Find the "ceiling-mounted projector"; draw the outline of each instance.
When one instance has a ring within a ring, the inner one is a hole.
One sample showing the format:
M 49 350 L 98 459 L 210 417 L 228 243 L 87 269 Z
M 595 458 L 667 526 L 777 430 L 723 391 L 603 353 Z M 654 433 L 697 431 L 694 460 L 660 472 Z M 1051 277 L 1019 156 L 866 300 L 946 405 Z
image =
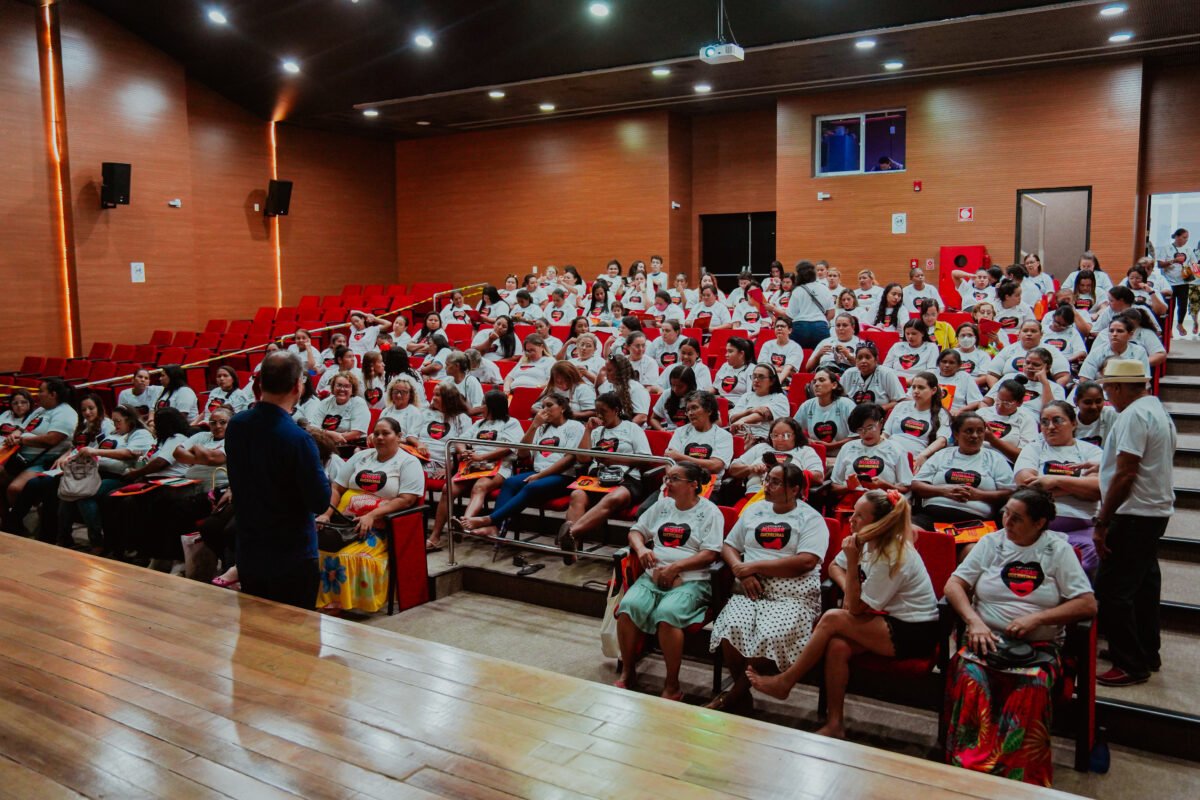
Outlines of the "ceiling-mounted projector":
M 705 46 L 700 49 L 699 56 L 702 61 L 711 64 L 718 64 L 736 61 L 744 61 L 744 49 L 736 44 L 728 43 L 719 43 Z

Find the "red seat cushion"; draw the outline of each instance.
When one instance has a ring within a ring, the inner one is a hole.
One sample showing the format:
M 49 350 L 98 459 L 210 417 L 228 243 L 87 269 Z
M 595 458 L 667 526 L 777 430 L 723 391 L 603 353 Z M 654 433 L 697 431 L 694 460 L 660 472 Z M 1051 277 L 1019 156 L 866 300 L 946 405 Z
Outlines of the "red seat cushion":
M 569 494 L 546 501 L 542 506 L 542 509 L 548 511 L 564 511 L 569 507 L 570 499 Z
M 935 651 L 931 656 L 924 658 L 897 659 L 872 653 L 865 653 L 854 657 L 852 661 L 852 669 L 883 673 L 892 676 L 919 677 L 929 674 L 934 668 L 937 662 L 938 652 Z

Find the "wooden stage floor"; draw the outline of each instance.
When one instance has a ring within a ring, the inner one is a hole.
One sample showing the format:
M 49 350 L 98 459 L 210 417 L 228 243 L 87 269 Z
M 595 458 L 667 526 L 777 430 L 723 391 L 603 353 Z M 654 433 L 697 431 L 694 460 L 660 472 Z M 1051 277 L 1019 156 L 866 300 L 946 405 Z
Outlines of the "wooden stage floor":
M 239 595 L 228 591 L 4 534 L 0 539 L 0 797 L 46 800 L 61 797 L 169 797 L 314 798 L 501 797 L 550 798 L 832 797 L 849 798 L 1049 797 L 1065 795 L 811 734 L 621 690 Z

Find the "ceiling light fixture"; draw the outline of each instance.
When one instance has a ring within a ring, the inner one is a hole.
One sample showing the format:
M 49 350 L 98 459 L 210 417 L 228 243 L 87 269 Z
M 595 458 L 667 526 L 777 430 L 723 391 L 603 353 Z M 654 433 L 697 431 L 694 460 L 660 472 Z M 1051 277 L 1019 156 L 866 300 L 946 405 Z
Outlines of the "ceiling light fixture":
M 228 20 L 225 14 L 221 11 L 217 9 L 212 9 L 207 12 L 207 18 L 213 23 L 221 25 L 227 24 Z
M 434 40 L 428 33 L 420 32 L 413 37 L 414 44 L 421 48 L 426 49 L 432 48 L 434 44 Z
M 282 62 L 282 69 L 291 74 L 297 74 L 301 71 L 299 65 L 295 60 L 287 59 Z
M 370 108 L 364 109 L 362 113 L 365 117 L 372 118 L 378 117 L 380 113 L 377 109 Z
M 1124 43 L 1129 41 L 1133 38 L 1133 34 L 1129 32 L 1122 32 L 1111 35 L 1108 40 L 1110 43 Z
M 1113 17 L 1121 15 L 1127 10 L 1127 6 L 1124 4 L 1112 4 L 1104 7 L 1100 9 L 1099 14 L 1104 17 Z
M 867 38 L 869 39 L 861 39 L 855 42 L 855 47 L 860 50 L 866 50 L 873 49 L 876 45 L 876 40 Z
M 588 10 L 594 17 L 601 18 L 609 16 L 611 9 L 608 3 L 604 2 L 594 2 L 589 5 Z
M 694 85 L 694 91 L 701 94 L 708 93 L 712 91 L 712 86 L 707 83 L 699 83 Z
M 539 105 L 539 109 L 544 112 L 550 112 L 555 111 L 556 107 L 553 103 L 545 102 Z
M 492 90 L 488 92 L 488 96 L 493 99 L 502 99 L 506 97 L 506 93 L 502 90 Z
M 893 61 L 884 62 L 883 66 L 886 70 L 891 71 L 896 71 L 901 69 L 904 67 L 904 63 L 900 61 L 893 60 Z
M 431 122 L 427 120 L 418 120 L 417 122 L 416 120 L 416 125 L 421 126 L 430 126 Z
M 667 67 L 657 67 L 652 70 L 652 75 L 656 77 L 665 77 L 671 75 L 671 69 Z

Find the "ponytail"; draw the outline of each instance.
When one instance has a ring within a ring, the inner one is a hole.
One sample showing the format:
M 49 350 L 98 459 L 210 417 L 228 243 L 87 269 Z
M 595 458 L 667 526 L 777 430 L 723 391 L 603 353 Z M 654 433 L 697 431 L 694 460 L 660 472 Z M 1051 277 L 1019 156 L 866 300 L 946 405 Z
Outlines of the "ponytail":
M 876 517 L 875 521 L 866 525 L 855 535 L 860 546 L 874 541 L 872 556 L 873 562 L 884 557 L 889 565 L 889 575 L 894 576 L 902 564 L 905 556 L 905 546 L 908 541 L 912 527 L 911 516 L 911 508 L 907 500 L 898 491 L 873 489 L 865 493 L 863 497 L 871 506 Z

